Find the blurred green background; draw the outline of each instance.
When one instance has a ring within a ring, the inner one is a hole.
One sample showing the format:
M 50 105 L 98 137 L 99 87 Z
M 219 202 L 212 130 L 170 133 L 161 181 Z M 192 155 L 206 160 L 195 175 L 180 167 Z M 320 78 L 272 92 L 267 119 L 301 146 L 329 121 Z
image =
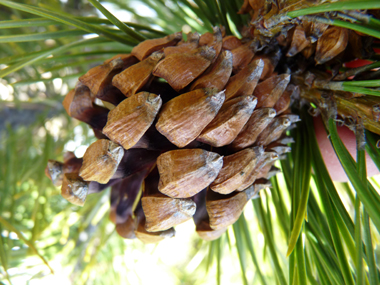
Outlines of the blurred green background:
M 76 79 L 90 68 L 119 53 L 128 53 L 136 42 L 133 37 L 127 38 L 127 43 L 117 42 L 104 36 L 96 37 L 94 33 L 71 27 L 55 21 L 8 6 L 0 1 L 0 209 L 0 283 L 5 284 L 149 284 L 156 282 L 167 284 L 303 284 L 297 277 L 294 282 L 287 281 L 299 270 L 304 270 L 309 284 L 344 284 L 347 274 L 356 277 L 361 269 L 366 273 L 365 284 L 373 284 L 378 280 L 379 230 L 370 222 L 366 211 L 361 208 L 352 186 L 348 183 L 331 183 L 317 157 L 313 161 L 314 172 L 323 173 L 321 177 L 311 175 L 307 213 L 295 251 L 298 255 L 286 256 L 296 211 L 301 204 L 301 184 L 307 180 L 307 169 L 311 167 L 311 149 L 317 148 L 312 132 L 312 124 L 309 117 L 305 117 L 293 134 L 297 141 L 287 159 L 277 164 L 284 172 L 272 180 L 273 188 L 261 191 L 261 198 L 248 204 L 242 217 L 216 242 L 204 242 L 197 237 L 192 220 L 176 228 L 176 237 L 154 245 L 144 245 L 138 240 L 125 240 L 118 236 L 108 218 L 109 204 L 109 189 L 89 196 L 84 207 L 73 206 L 60 196 L 60 188 L 54 187 L 43 171 L 48 159 L 63 160 L 64 151 L 73 151 L 79 157 L 94 140 L 92 132 L 86 125 L 68 117 L 61 104 L 64 96 L 76 84 Z M 109 0 L 100 2 L 116 16 L 149 39 L 182 30 L 203 32 L 211 30 L 213 25 L 222 24 L 227 27 L 227 32 L 239 35 L 237 28 L 248 21 L 248 17 L 235 14 L 244 1 L 138 1 Z M 99 27 L 110 22 L 86 0 L 25 0 L 12 2 L 33 5 L 28 7 L 37 7 Z M 357 248 L 363 248 L 364 265 L 356 264 Z M 375 192 L 379 193 L 379 177 L 369 180 Z M 106 29 L 116 37 L 122 33 L 109 24 Z M 355 246 L 357 232 L 363 233 L 363 244 Z M 358 212 L 360 222 L 354 220 Z

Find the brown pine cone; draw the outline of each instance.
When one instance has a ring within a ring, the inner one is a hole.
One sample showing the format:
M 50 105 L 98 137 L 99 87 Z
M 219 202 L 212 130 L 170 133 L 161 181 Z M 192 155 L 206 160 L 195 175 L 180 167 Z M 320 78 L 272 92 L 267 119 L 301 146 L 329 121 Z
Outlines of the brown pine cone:
M 76 161 L 68 160 L 62 164 L 50 162 L 47 172 L 57 185 L 63 180 L 62 192 L 69 201 L 79 205 L 84 203 L 86 195 L 112 186 L 110 218 L 116 225 L 117 233 L 126 238 L 139 238 L 145 242 L 155 242 L 174 235 L 174 226 L 193 217 L 200 237 L 209 240 L 216 239 L 232 224 L 238 219 L 248 200 L 259 196 L 259 190 L 270 186 L 268 179 L 279 171 L 273 166 L 274 162 L 290 150 L 285 132 L 300 119 L 290 113 L 289 107 L 296 89 L 290 82 L 290 74 L 279 74 L 274 71 L 278 61 L 278 53 L 260 53 L 252 40 L 248 38 L 241 40 L 231 36 L 224 37 L 220 28 L 214 28 L 214 32 L 201 35 L 195 33 L 187 35 L 186 42 L 180 32 L 160 39 L 146 40 L 135 47 L 130 54 L 118 55 L 93 68 L 80 78 L 76 88 L 67 95 L 63 104 L 69 115 L 89 124 L 100 138 L 88 148 L 83 158 L 81 167 L 69 167 Z M 96 105 L 96 98 L 114 105 L 112 110 Z

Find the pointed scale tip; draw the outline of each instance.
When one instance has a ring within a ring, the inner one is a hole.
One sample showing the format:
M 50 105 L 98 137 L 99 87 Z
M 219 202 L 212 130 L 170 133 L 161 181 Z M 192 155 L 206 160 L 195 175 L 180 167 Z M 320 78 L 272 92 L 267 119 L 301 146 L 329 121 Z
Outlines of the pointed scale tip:
M 147 98 L 147 103 L 148 103 L 155 106 L 156 105 L 158 106 L 158 110 L 160 108 L 162 104 L 162 100 L 160 95 L 155 95 L 157 94 L 150 93 Z
M 286 118 L 282 121 L 282 125 L 285 127 L 289 127 L 291 124 L 292 123 L 290 119 Z
M 258 60 L 253 61 L 249 64 L 249 68 L 252 72 L 248 78 L 248 81 L 250 81 L 257 78 L 261 78 L 260 77 L 263 71 L 264 67 L 264 62 L 262 59 L 258 59 Z
M 270 161 L 274 161 L 279 159 L 279 155 L 277 153 L 273 152 L 268 152 L 267 155 L 268 153 L 268 157 Z
M 110 154 L 110 157 L 116 161 L 120 162 L 124 154 L 124 150 L 123 147 L 117 144 L 110 141 L 108 149 L 108 153 Z
M 257 97 L 253 96 L 254 95 L 250 95 L 245 97 L 245 101 L 249 103 L 248 104 L 247 109 L 252 109 L 252 110 L 256 107 L 257 103 L 258 102 Z
M 217 92 L 215 88 L 211 88 L 212 89 L 208 92 L 216 93 L 209 98 L 215 103 L 213 104 L 221 105 L 225 100 L 225 90 L 223 90 L 219 92 Z M 210 89 L 209 88 L 205 88 L 208 89 Z
M 268 108 L 268 117 L 274 118 L 276 115 L 276 110 L 272 108 Z

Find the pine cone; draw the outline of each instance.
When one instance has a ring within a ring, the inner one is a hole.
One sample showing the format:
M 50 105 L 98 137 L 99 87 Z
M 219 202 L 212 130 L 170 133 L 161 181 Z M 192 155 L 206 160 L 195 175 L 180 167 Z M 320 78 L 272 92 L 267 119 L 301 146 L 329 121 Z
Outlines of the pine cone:
M 270 186 L 268 179 L 279 171 L 272 165 L 291 149 L 286 144 L 291 141 L 284 133 L 300 119 L 290 113 L 289 107 L 297 88 L 290 83 L 290 74 L 279 74 L 274 71 L 279 59 L 278 53 L 260 53 L 254 41 L 249 38 L 239 39 L 232 36 L 224 37 L 220 28 L 214 28 L 214 32 L 201 35 L 194 33 L 187 34 L 187 41 L 183 40 L 180 32 L 160 39 L 146 40 L 135 47 L 130 54 L 118 55 L 93 68 L 80 78 L 76 88 L 67 95 L 63 104 L 69 115 L 90 125 L 99 139 L 88 148 L 82 160 L 76 159 L 67 160 L 62 164 L 50 162 L 47 169 L 48 174 L 57 185 L 63 180 L 62 192 L 69 201 L 82 206 L 88 193 L 98 192 L 112 185 L 110 218 L 116 225 L 117 233 L 126 238 L 138 238 L 145 242 L 155 242 L 174 235 L 173 227 L 193 217 L 199 235 L 206 240 L 216 239 L 232 224 L 238 219 L 248 201 L 259 196 L 259 190 Z M 115 106 L 110 110 L 96 104 L 97 98 Z M 77 165 L 79 160 L 81 169 L 70 165 Z
M 333 20 L 362 19 L 361 21 L 378 17 L 375 10 L 353 10 L 316 14 L 290 19 L 286 13 L 311 6 L 317 6 L 324 1 L 307 2 L 301 1 L 291 5 L 286 1 L 273 2 L 261 0 L 245 0 L 239 13 L 249 13 L 251 17 L 250 26 L 245 28 L 244 37 L 252 39 L 255 45 L 265 53 L 270 54 L 271 46 L 280 48 L 284 55 L 279 70 L 292 75 L 290 84 L 297 86 L 297 93 L 294 99 L 313 106 L 310 110 L 314 113 L 321 112 L 324 119 L 332 118 L 347 126 L 355 132 L 359 146 L 363 148 L 365 144 L 364 128 L 380 135 L 379 113 L 380 97 L 367 95 L 375 95 L 373 91 L 378 92 L 378 89 L 363 89 L 347 93 L 355 88 L 345 88 L 345 83 L 379 78 L 379 72 L 371 72 L 370 65 L 356 68 L 351 68 L 344 72 L 340 71 L 360 59 L 374 60 L 375 52 L 374 44 L 376 39 L 356 31 L 332 25 Z

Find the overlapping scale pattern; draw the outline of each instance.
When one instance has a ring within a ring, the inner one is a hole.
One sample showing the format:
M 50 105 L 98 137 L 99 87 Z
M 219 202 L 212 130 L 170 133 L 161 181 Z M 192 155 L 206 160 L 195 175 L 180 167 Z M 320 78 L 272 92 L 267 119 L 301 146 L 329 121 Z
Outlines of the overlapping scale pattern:
M 82 205 L 87 195 L 112 186 L 110 219 L 116 224 L 117 233 L 126 238 L 138 238 L 147 243 L 155 242 L 174 235 L 174 226 L 192 218 L 201 237 L 208 240 L 216 239 L 232 224 L 237 220 L 249 199 L 259 197 L 259 191 L 270 185 L 268 179 L 279 171 L 273 164 L 291 149 L 287 144 L 291 141 L 285 132 L 298 120 L 298 116 L 290 114 L 289 105 L 296 86 L 289 84 L 290 75 L 275 72 L 277 60 L 259 51 L 250 39 L 240 39 L 224 35 L 223 29 L 216 27 L 213 32 L 202 35 L 190 33 L 184 41 L 180 32 L 160 39 L 146 40 L 134 48 L 130 54 L 119 55 L 90 70 L 80 78 L 76 88 L 65 97 L 64 105 L 69 115 L 90 125 L 94 130 L 99 140 L 89 147 L 82 159 L 68 159 L 61 163 L 50 161 L 46 172 L 58 186 L 63 181 L 62 192 L 69 201 Z M 112 108 L 106 108 L 97 104 L 97 99 L 111 103 Z

